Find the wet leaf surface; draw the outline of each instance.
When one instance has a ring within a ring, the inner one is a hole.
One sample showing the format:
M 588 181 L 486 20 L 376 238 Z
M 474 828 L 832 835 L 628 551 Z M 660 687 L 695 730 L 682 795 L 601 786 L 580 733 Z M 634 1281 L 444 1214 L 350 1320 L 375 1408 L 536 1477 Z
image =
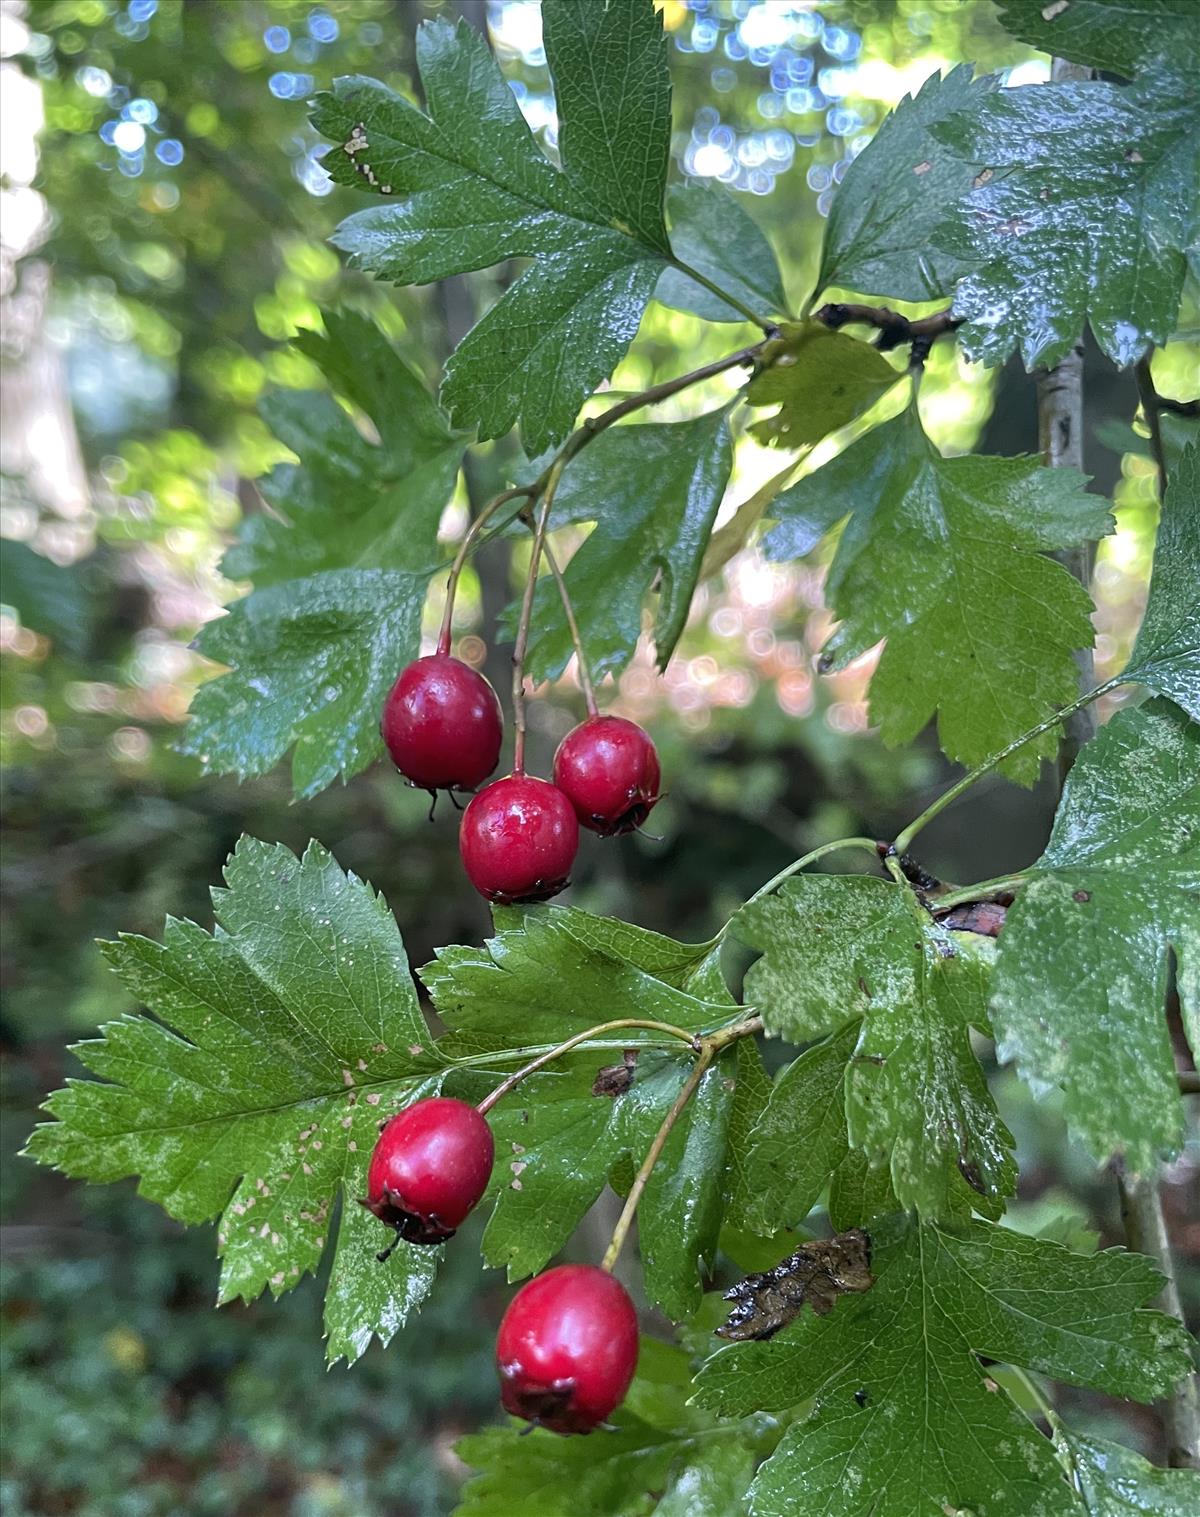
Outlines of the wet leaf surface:
M 826 1317 L 806 1311 L 768 1343 L 733 1344 L 707 1361 L 696 1383 L 701 1404 L 728 1415 L 816 1404 L 788 1433 L 757 1475 L 750 1498 L 755 1517 L 790 1517 L 798 1511 L 853 1517 L 912 1517 L 915 1512 L 969 1512 L 985 1517 L 1079 1517 L 1080 1508 L 1051 1446 L 980 1367 L 977 1354 L 1120 1395 L 1149 1400 L 1187 1372 L 1187 1337 L 1173 1320 L 1142 1307 L 1158 1290 L 1159 1276 L 1142 1257 L 1113 1250 L 1088 1257 L 981 1222 L 944 1230 L 896 1217 L 872 1231 L 873 1286 L 863 1294 L 843 1296 Z
M 1125 673 L 1181 706 L 1196 721 L 1200 721 L 1200 450 L 1191 443 L 1171 466 L 1155 544 L 1155 555 L 1148 600 L 1139 633 Z
M 888 1166 L 897 1198 L 927 1216 L 946 1216 L 958 1206 L 963 1165 L 976 1181 L 975 1205 L 1000 1210 L 1015 1181 L 1011 1138 L 998 1116 L 970 1040 L 970 1027 L 986 1029 L 986 966 L 961 954 L 932 923 L 919 923 L 909 890 L 886 881 L 860 876 L 802 876 L 788 882 L 773 896 L 744 907 L 733 921 L 738 938 L 764 954 L 746 975 L 746 999 L 760 1011 L 768 1033 L 802 1043 L 861 1019 L 861 1027 L 844 1076 L 848 1141 L 873 1163 Z M 827 1100 L 824 1139 L 836 1154 L 835 1112 Z
M 991 1007 L 1001 1059 L 1012 1060 L 1034 1089 L 1061 1088 L 1069 1126 L 1099 1162 L 1119 1153 L 1128 1167 L 1145 1174 L 1183 1141 L 1183 1121 L 1165 1012 L 1169 950 L 1173 946 L 1181 961 L 1180 986 L 1191 1044 L 1200 1042 L 1200 1013 L 1195 986 L 1200 943 L 1200 731 L 1172 704 L 1159 700 L 1118 713 L 1083 749 L 1067 781 L 1048 846 L 1021 891 L 1001 934 Z

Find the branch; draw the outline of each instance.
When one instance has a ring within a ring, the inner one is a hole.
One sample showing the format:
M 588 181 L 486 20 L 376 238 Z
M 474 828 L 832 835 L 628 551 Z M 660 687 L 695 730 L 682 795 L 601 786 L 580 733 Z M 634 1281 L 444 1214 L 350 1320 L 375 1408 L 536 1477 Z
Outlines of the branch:
M 1153 382 L 1150 357 L 1148 353 L 1137 363 L 1135 368 L 1139 397 L 1150 435 L 1151 451 L 1157 466 L 1160 499 L 1165 492 L 1167 484 L 1167 466 L 1161 419 L 1163 412 L 1190 418 L 1200 417 L 1200 400 L 1180 401 L 1161 395 L 1156 389 Z
M 883 352 L 910 343 L 911 362 L 918 367 L 923 364 L 937 338 L 954 332 L 962 324 L 961 319 L 953 316 L 949 308 L 922 318 L 910 319 L 886 307 L 852 303 L 828 303 L 814 312 L 814 318 L 834 330 L 855 322 L 873 326 L 878 333 L 874 346 Z
M 1154 1177 L 1125 1175 L 1117 1172 L 1122 1218 L 1128 1244 L 1131 1249 L 1152 1259 L 1164 1278 L 1164 1286 L 1157 1303 L 1160 1309 L 1186 1326 L 1171 1250 L 1159 1188 Z M 1200 1469 L 1200 1379 L 1192 1372 L 1158 1406 L 1167 1442 L 1168 1463 L 1171 1468 Z

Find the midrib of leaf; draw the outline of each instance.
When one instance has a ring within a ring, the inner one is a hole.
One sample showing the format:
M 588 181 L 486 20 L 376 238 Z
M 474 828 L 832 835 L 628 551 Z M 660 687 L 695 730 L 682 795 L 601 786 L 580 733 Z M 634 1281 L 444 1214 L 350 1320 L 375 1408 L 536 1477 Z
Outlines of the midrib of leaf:
M 168 1124 L 121 1128 L 120 1136 L 135 1136 L 191 1130 L 219 1123 L 229 1124 L 312 1105 L 324 1104 L 354 1092 L 378 1090 L 382 1092 L 393 1086 L 419 1082 L 430 1077 L 438 1071 L 430 1069 L 347 1086 L 343 1083 L 334 1089 L 300 1097 L 268 1106 L 235 1109 L 216 1115 L 204 1117 L 198 1116 L 188 1121 Z M 112 1081 L 74 1081 L 71 1083 L 87 1088 L 94 1082 L 104 1086 L 114 1085 Z
M 948 1258 L 958 1272 L 981 1294 L 994 1302 L 1001 1314 L 1015 1317 L 1028 1324 L 1039 1332 L 1045 1330 L 1046 1325 L 1005 1297 L 1001 1296 L 977 1278 L 952 1249 L 940 1247 L 938 1252 L 942 1258 Z M 1089 1336 L 1064 1324 L 1054 1323 L 1050 1329 L 1054 1333 L 1079 1341 L 1082 1345 L 1093 1346 L 1096 1341 L 1095 1335 Z M 1054 1377 L 1067 1383 L 1081 1383 L 1078 1377 L 1064 1370 L 1061 1366 L 1054 1371 Z M 1079 1285 L 1074 1283 L 1064 1294 L 1078 1295 Z M 1055 1293 L 1055 1287 L 1043 1284 L 1039 1289 L 1048 1294 Z
M 565 220 L 615 233 L 636 246 L 649 250 L 652 246 L 633 234 L 633 229 L 605 216 L 602 210 L 583 193 L 569 175 L 554 166 L 531 140 L 532 149 L 544 162 L 555 177 L 556 189 L 565 189 L 569 208 L 553 204 L 544 196 L 523 188 L 517 189 L 503 183 L 490 171 L 467 164 L 452 151 L 440 123 L 405 100 L 404 107 L 412 110 L 436 129 L 440 152 L 429 154 L 459 171 L 462 176 L 455 183 L 462 187 L 471 179 L 481 180 L 511 199 Z M 406 155 L 413 150 L 409 145 L 382 128 L 379 135 Z M 505 221 L 475 223 L 475 225 L 506 226 Z M 463 229 L 457 224 L 452 228 L 435 228 L 442 231 Z M 419 195 L 432 193 L 426 189 L 410 192 Z M 662 249 L 652 248 L 655 255 L 662 257 Z M 577 201 L 577 207 L 569 204 L 572 197 Z M 440 188 L 454 189 L 454 183 Z

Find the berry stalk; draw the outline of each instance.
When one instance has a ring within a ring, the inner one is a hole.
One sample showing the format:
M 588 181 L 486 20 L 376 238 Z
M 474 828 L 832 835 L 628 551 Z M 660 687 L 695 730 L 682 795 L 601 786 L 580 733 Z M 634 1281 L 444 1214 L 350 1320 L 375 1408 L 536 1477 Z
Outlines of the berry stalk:
M 568 459 L 565 449 L 551 466 L 541 491 L 540 508 L 537 515 L 529 568 L 526 581 L 512 658 L 513 666 L 512 700 L 515 732 L 513 774 L 523 775 L 526 728 L 525 680 L 524 669 L 539 567 L 544 549 L 550 513 L 559 482 Z
M 518 486 L 503 491 L 488 501 L 470 525 L 457 551 L 448 576 L 445 607 L 436 651 L 443 655 L 450 653 L 453 612 L 458 584 L 465 563 L 480 534 L 489 521 L 502 506 L 518 498 L 531 496 L 534 486 Z
M 697 1060 L 661 1125 L 636 1175 L 600 1266 L 602 1270 L 612 1273 L 625 1242 L 644 1190 L 677 1121 L 698 1088 L 706 1071 L 722 1048 L 742 1037 L 753 1035 L 763 1029 L 761 1016 L 752 1015 L 696 1040 L 694 1045 L 698 1048 Z
M 476 1108 L 481 1115 L 485 1115 L 506 1095 L 529 1075 L 548 1065 L 579 1046 L 603 1034 L 621 1029 L 634 1028 L 663 1032 L 681 1040 L 694 1048 L 698 1042 L 695 1035 L 671 1024 L 651 1020 L 626 1018 L 609 1021 L 583 1031 L 529 1062 L 509 1076 L 480 1102 Z

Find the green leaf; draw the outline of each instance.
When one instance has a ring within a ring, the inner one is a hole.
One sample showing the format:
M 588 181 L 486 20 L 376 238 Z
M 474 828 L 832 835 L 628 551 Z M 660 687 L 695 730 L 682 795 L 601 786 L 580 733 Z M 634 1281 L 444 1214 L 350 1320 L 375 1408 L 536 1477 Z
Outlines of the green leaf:
M 665 199 L 671 222 L 671 243 L 675 256 L 765 318 L 785 313 L 787 304 L 778 263 L 770 242 L 731 192 L 693 182 L 671 185 Z M 661 303 L 715 322 L 743 322 L 746 317 L 680 269 L 669 266 L 660 277 L 654 296 Z
M 506 1266 L 511 1281 L 540 1271 L 561 1250 L 607 1183 L 609 1171 L 625 1155 L 638 1165 L 689 1072 L 691 1058 L 644 1049 L 638 1051 L 630 1089 L 617 1096 L 593 1093 L 594 1076 L 614 1056 L 595 1053 L 575 1057 L 576 1070 L 534 1075 L 494 1109 L 491 1118 L 499 1155 L 493 1182 L 496 1204 L 483 1239 L 483 1253 L 489 1264 Z
M 1091 600 L 1066 569 L 1043 554 L 1104 535 L 1112 526 L 1105 502 L 1084 492 L 1084 478 L 1071 469 L 1044 470 L 1035 458 L 942 457 L 927 439 L 914 407 L 878 427 L 778 497 L 772 511 L 780 519 L 763 544 L 768 558 L 785 560 L 811 548 L 815 529 L 837 515 L 850 513 L 827 581 L 827 601 L 842 623 L 825 649 L 824 665 L 839 669 L 884 637 L 888 638 L 871 685 L 871 711 L 889 745 L 911 742 L 937 711 L 940 744 L 948 756 L 967 765 L 977 763 L 1075 697 L 1078 677 L 1072 651 L 1092 644 Z M 1040 759 L 1054 756 L 1057 738 L 1052 731 L 1008 760 L 1001 771 L 1024 784 L 1036 780 Z
M 932 73 L 915 96 L 903 98 L 864 151 L 851 164 L 833 200 L 826 223 L 817 290 L 832 286 L 909 301 L 925 301 L 947 295 L 970 264 L 930 244 L 930 233 L 951 206 L 969 191 L 977 170 L 932 135 L 931 127 L 963 111 L 971 110 L 997 86 L 994 77 L 973 81 L 971 64 L 961 64 L 944 77 Z
M 785 326 L 780 337 L 769 341 L 763 351 L 764 368 L 747 386 L 747 403 L 757 406 L 779 405 L 778 413 L 751 426 L 750 431 L 759 443 L 797 449 L 817 442 L 867 409 L 902 377 L 875 348 L 814 320 Z
M 387 1343 L 431 1287 L 440 1250 L 401 1244 L 385 1269 L 371 1257 L 385 1236 L 355 1201 L 366 1189 L 366 1169 L 381 1118 L 438 1088 L 440 1062 L 419 1009 L 400 937 L 386 903 L 314 842 L 299 860 L 286 849 L 243 838 L 225 868 L 226 890 L 213 892 L 218 928 L 212 936 L 191 922 L 168 919 L 162 944 L 131 935 L 104 946 L 107 958 L 128 989 L 155 1013 L 112 1022 L 74 1051 L 99 1081 L 73 1081 L 46 1103 L 56 1121 L 37 1127 L 28 1144 L 31 1156 L 74 1177 L 107 1182 L 136 1174 L 140 1191 L 186 1224 L 221 1216 L 217 1241 L 222 1260 L 220 1300 L 283 1293 L 320 1264 L 340 1196 L 341 1222 L 325 1306 L 329 1357 L 357 1358 L 375 1335 Z
M 1135 1452 L 1111 1442 L 1074 1433 L 1055 1423 L 1055 1444 L 1075 1473 L 1083 1508 L 1090 1517 L 1192 1517 L 1200 1507 L 1200 1473 L 1186 1469 L 1157 1469 Z
M 15 611 L 23 626 L 52 640 L 63 653 L 71 657 L 81 657 L 86 651 L 93 615 L 92 597 L 86 582 L 84 565 L 77 563 L 61 566 L 19 540 L 0 538 L 0 602 Z
M 421 379 L 401 359 L 373 322 L 353 312 L 326 312 L 326 334 L 301 333 L 294 345 L 317 363 L 335 391 L 353 403 L 372 423 L 380 441 L 368 441 L 347 412 L 323 391 L 273 390 L 259 406 L 270 430 L 299 456 L 299 462 L 278 465 L 259 486 L 273 512 L 248 517 L 221 567 L 228 578 L 253 580 L 257 588 L 325 570 L 356 567 L 432 571 L 437 562 L 437 525 L 453 491 L 464 439 L 456 435 Z
M 1119 1151 L 1129 1169 L 1145 1173 L 1182 1144 L 1183 1120 L 1165 1011 L 1169 949 L 1173 945 L 1181 960 L 1181 988 L 1200 958 L 1200 731 L 1168 702 L 1159 700 L 1119 713 L 1084 747 L 1068 778 L 1047 848 L 1010 910 L 999 943 L 992 1004 L 1000 1058 L 1013 1061 L 1033 1088 L 1061 1087 L 1069 1126 L 1099 1161 Z M 1193 1047 L 1200 1043 L 1200 1007 L 1185 996 L 1185 1015 Z
M 558 144 L 564 170 L 578 190 L 606 212 L 610 224 L 665 252 L 669 246 L 663 216 L 663 186 L 671 136 L 671 88 L 665 32 L 652 4 L 644 0 L 608 0 L 601 6 L 579 5 L 570 0 L 543 0 L 544 51 L 554 80 L 559 123 Z
M 1066 4 L 1047 4 L 1047 0 L 1000 0 L 1000 18 L 1006 30 L 1016 38 L 1066 60 L 1132 78 L 1153 64 L 1193 79 L 1200 66 L 1200 37 L 1193 0 L 1071 0 Z
M 601 435 L 565 470 L 555 504 L 553 522 L 595 520 L 595 528 L 572 557 L 564 572 L 594 676 L 617 671 L 629 664 L 642 630 L 642 606 L 653 584 L 659 584 L 653 630 L 659 668 L 665 668 L 686 623 L 699 571 L 731 469 L 732 453 L 726 408 L 687 421 L 614 427 Z M 558 677 L 573 655 L 573 648 L 556 587 L 550 575 L 544 575 L 535 599 L 526 671 L 536 680 Z M 506 613 L 510 629 L 517 615 L 515 606 Z
M 417 33 L 417 59 L 429 115 L 371 79 L 345 78 L 317 100 L 313 123 L 336 143 L 325 162 L 335 180 L 397 199 L 344 220 L 333 240 L 360 266 L 396 282 L 425 282 L 521 256 L 536 259 L 468 336 L 451 359 L 442 396 L 456 424 L 495 438 L 519 422 L 527 452 L 533 457 L 565 435 L 585 397 L 610 373 L 628 347 L 669 252 L 661 211 L 669 147 L 669 81 L 662 28 L 649 0 L 620 0 L 595 8 L 551 0 L 543 10 L 547 53 L 558 96 L 564 171 L 558 172 L 539 150 L 483 37 L 465 23 L 426 22 Z
M 334 570 L 260 590 L 231 606 L 224 617 L 207 624 L 194 644 L 200 653 L 230 669 L 198 689 L 179 750 L 198 757 L 207 771 L 247 777 L 266 773 L 294 746 L 292 777 L 296 796 L 311 797 L 339 777 L 350 778 L 383 753 L 378 725 L 384 699 L 400 668 L 417 653 L 427 576 L 381 570 Z
M 704 963 L 712 945 L 679 945 L 623 923 L 610 922 L 567 907 L 527 914 L 521 927 L 501 931 L 481 946 L 449 946 L 438 950 L 435 960 L 418 971 L 443 1021 L 459 1036 L 467 1035 L 502 1048 L 545 1044 L 552 1046 L 598 1023 L 629 1017 L 665 1022 L 690 1031 L 719 1026 L 731 1018 L 727 991 L 718 1001 L 677 988 L 686 966 Z M 654 1035 L 630 1027 L 615 1035 L 633 1046 Z M 652 969 L 641 968 L 641 947 Z
M 726 1172 L 729 1121 L 736 1082 L 732 1049 L 725 1051 L 704 1074 L 697 1089 L 672 1130 L 659 1160 L 648 1180 L 637 1214 L 646 1293 L 674 1321 L 686 1321 L 699 1309 L 702 1295 L 700 1277 L 709 1272 L 715 1254 L 727 1195 Z M 636 1157 L 644 1158 L 648 1143 Z
M 769 1034 L 803 1042 L 863 1020 L 844 1079 L 849 1142 L 875 1163 L 886 1161 L 899 1203 L 929 1216 L 944 1216 L 955 1209 L 956 1177 L 969 1177 L 981 1208 L 1011 1192 L 1015 1179 L 1011 1137 L 999 1119 L 970 1041 L 970 1027 L 987 1030 L 984 967 L 966 957 L 925 917 L 906 888 L 869 876 L 811 876 L 790 879 L 775 895 L 743 907 L 734 919 L 736 936 L 765 955 L 746 974 L 746 1000 L 760 1011 Z
M 611 1419 L 615 1428 L 594 1437 L 565 1439 L 539 1430 L 520 1438 L 513 1423 L 461 1439 L 455 1452 L 479 1473 L 466 1483 L 454 1517 L 512 1517 L 536 1508 L 541 1517 L 676 1517 L 734 1517 L 746 1511 L 746 1495 L 760 1451 L 776 1443 L 779 1429 L 767 1419 L 755 1419 L 741 1426 L 724 1422 L 687 1403 L 691 1377 L 687 1358 L 678 1348 L 643 1337 L 638 1372 L 624 1404 Z
M 1200 452 L 1194 444 L 1188 446 L 1170 473 L 1156 539 L 1154 563 L 1147 606 L 1126 673 L 1182 707 L 1195 720 L 1200 722 Z
M 483 948 L 446 948 L 420 973 L 443 1020 L 472 1046 L 557 1043 L 604 1018 L 640 1017 L 697 1030 L 729 1022 L 733 1004 L 723 985 L 712 982 L 716 963 L 712 944 L 682 945 L 632 926 L 561 908 L 525 915 L 522 926 L 502 931 Z M 630 1087 L 620 1094 L 594 1093 L 596 1075 L 616 1060 L 614 1052 L 579 1049 L 565 1067 L 531 1077 L 491 1113 L 499 1157 L 493 1183 L 496 1206 L 484 1236 L 484 1256 L 516 1279 L 541 1268 L 563 1247 L 618 1165 L 636 1170 L 693 1066 L 694 1057 L 681 1040 L 678 1053 L 639 1046 L 657 1034 L 630 1027 L 607 1035 L 636 1050 Z M 755 1110 L 762 1072 L 752 1057 L 730 1048 L 708 1072 L 672 1132 L 662 1159 L 649 1180 L 638 1215 L 648 1294 L 674 1318 L 687 1318 L 699 1304 L 698 1270 L 711 1260 L 733 1175 L 733 1147 Z M 751 1086 L 747 1096 L 737 1094 L 743 1070 Z M 676 988 L 691 983 L 698 994 Z
M 954 310 L 966 322 L 957 335 L 968 357 L 996 365 L 1018 347 L 1028 369 L 1056 364 L 1079 338 L 1086 317 L 1101 348 L 1118 365 L 1130 364 L 1152 345 L 1164 343 L 1174 330 L 1197 210 L 1200 108 L 1194 98 L 1156 100 L 1147 90 L 1101 82 L 1070 82 L 1002 90 L 933 129 L 936 136 L 965 160 L 988 165 L 978 187 L 958 203 L 932 237 L 937 246 L 977 265 L 956 290 Z
M 1141 1307 L 1160 1288 L 1161 1278 L 1145 1258 L 1113 1250 L 1083 1258 L 1055 1245 L 979 1222 L 949 1231 L 896 1218 L 874 1230 L 872 1264 L 877 1283 L 864 1294 L 844 1296 L 826 1318 L 805 1312 L 770 1342 L 735 1344 L 712 1357 L 697 1380 L 700 1402 L 727 1415 L 788 1408 L 816 1398 L 811 1414 L 791 1427 L 755 1480 L 750 1499 L 755 1517 L 789 1517 L 798 1512 L 835 1512 L 850 1517 L 910 1517 L 915 1513 L 970 1512 L 976 1517 L 1078 1517 L 1079 1506 L 1050 1445 L 976 1362 L 979 1354 L 1113 1394 L 1147 1401 L 1165 1391 L 1189 1369 L 1188 1337 L 1174 1320 Z
M 745 1209 L 748 1223 L 765 1236 L 807 1217 L 847 1151 L 845 1088 L 847 1067 L 858 1041 L 860 1025 L 853 1021 L 840 1033 L 817 1044 L 786 1068 L 776 1079 L 768 1103 L 751 1136 L 746 1165 L 749 1196 Z

